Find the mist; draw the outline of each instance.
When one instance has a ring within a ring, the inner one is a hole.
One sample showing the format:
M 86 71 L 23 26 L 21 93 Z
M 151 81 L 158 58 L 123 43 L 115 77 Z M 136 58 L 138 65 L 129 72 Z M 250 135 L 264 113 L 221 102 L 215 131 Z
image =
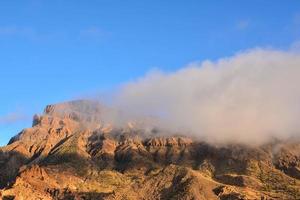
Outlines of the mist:
M 7 125 L 12 124 L 28 119 L 28 116 L 23 113 L 19 111 L 17 111 L 15 112 L 7 113 L 6 115 L 0 116 L 0 125 Z
M 112 105 L 135 116 L 152 116 L 158 118 L 160 128 L 174 132 L 181 132 L 188 136 L 192 136 L 208 142 L 223 143 L 230 142 L 252 144 L 262 144 L 274 138 L 281 139 L 300 136 L 300 54 L 294 51 L 282 51 L 266 49 L 254 49 L 238 53 L 231 57 L 224 58 L 214 61 L 208 61 L 192 63 L 174 72 L 169 73 L 158 70 L 153 70 L 143 77 L 129 83 L 125 83 L 113 97 Z

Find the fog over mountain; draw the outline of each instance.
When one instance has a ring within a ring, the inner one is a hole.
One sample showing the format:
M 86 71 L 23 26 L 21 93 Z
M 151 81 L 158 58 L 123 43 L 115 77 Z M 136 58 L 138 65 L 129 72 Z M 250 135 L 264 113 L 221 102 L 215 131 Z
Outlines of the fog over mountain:
M 160 127 L 174 131 L 183 131 L 191 136 L 195 136 L 210 142 L 215 142 L 219 143 L 230 142 L 253 144 L 261 144 L 273 138 L 284 139 L 299 136 L 300 125 L 299 121 L 300 117 L 300 53 L 295 51 L 281 51 L 269 49 L 251 49 L 232 56 L 213 61 L 208 60 L 200 63 L 193 63 L 175 72 L 167 73 L 155 70 L 136 80 L 125 84 L 114 95 L 112 106 L 124 111 L 129 116 L 154 116 L 159 118 Z

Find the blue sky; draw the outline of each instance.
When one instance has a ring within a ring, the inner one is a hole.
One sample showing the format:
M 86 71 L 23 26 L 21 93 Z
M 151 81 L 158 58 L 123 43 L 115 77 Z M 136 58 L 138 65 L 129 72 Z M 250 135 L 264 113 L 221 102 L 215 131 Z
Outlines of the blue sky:
M 209 59 L 213 60 L 223 57 L 232 55 L 241 50 L 258 47 L 270 47 L 278 49 L 286 49 L 300 40 L 300 2 L 296 0 L 279 1 L 257 0 L 240 1 L 228 0 L 203 1 L 195 0 L 180 1 L 174 0 L 153 0 L 149 1 L 131 0 L 64 1 L 58 0 L 17 0 L 0 2 L 0 140 L 0 145 L 4 145 L 10 138 L 23 128 L 31 125 L 31 117 L 34 113 L 41 112 L 46 104 L 68 100 L 87 94 L 108 90 L 128 81 L 141 77 L 151 69 L 156 68 L 170 72 L 174 71 L 191 62 Z

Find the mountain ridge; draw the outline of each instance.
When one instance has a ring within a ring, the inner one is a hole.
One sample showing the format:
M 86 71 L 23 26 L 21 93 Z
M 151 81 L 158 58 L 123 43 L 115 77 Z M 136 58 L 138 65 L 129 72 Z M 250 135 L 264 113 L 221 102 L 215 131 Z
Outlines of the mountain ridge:
M 213 145 L 194 138 L 187 137 L 182 134 L 161 134 L 154 128 L 147 130 L 131 121 L 120 127 L 103 119 L 103 114 L 111 112 L 120 113 L 96 102 L 81 100 L 46 106 L 43 115 L 34 115 L 32 127 L 24 129 L 5 146 L 0 148 L 0 198 L 5 199 L 148 199 L 264 199 L 300 199 L 300 140 L 280 141 L 274 141 L 257 147 L 238 144 Z

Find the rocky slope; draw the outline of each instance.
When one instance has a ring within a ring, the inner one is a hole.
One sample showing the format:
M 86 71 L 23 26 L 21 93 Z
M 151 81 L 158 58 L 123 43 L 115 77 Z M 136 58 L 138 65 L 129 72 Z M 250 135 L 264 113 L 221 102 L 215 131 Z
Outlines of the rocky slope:
M 86 101 L 75 101 L 60 104 L 47 106 L 42 116 L 34 115 L 33 126 L 24 130 L 16 136 L 11 139 L 8 145 L 0 148 L 0 199 L 102 199 L 193 199 L 197 200 L 214 199 L 300 199 L 300 142 L 296 140 L 283 142 L 277 141 L 258 147 L 252 147 L 235 144 L 218 146 L 209 144 L 198 140 L 177 135 L 159 136 L 156 129 L 146 130 L 132 122 L 122 127 L 116 127 L 112 124 L 103 121 L 102 115 L 110 110 L 94 102 Z

